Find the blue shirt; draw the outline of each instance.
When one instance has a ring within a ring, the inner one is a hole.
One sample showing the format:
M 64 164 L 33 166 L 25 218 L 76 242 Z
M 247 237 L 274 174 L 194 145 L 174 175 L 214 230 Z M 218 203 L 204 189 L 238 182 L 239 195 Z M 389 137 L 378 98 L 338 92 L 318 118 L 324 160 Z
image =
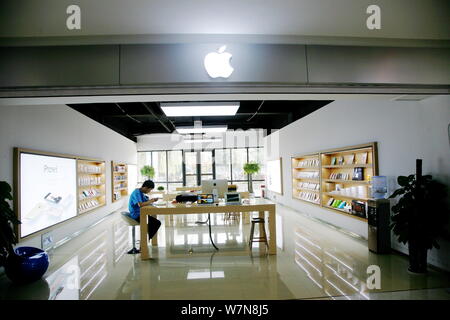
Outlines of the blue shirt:
M 140 189 L 135 189 L 130 196 L 129 201 L 128 208 L 130 213 L 130 217 L 134 219 L 138 219 L 140 215 L 140 208 L 138 204 L 140 202 L 144 202 L 148 201 L 148 197 L 141 192 Z

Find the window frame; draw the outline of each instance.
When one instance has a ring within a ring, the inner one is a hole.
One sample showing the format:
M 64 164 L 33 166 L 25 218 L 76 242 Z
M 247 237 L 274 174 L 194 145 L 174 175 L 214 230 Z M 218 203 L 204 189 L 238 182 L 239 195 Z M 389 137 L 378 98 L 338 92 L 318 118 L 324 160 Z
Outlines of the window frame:
M 150 165 L 154 166 L 153 165 L 153 152 L 166 152 L 166 177 L 165 181 L 154 181 L 156 185 L 165 185 L 166 191 L 170 183 L 182 183 L 183 186 L 186 186 L 186 176 L 197 175 L 200 181 L 202 175 L 201 168 L 198 168 L 202 164 L 197 164 L 197 173 L 195 174 L 186 174 L 185 156 L 185 152 L 212 152 L 212 171 L 213 179 L 216 179 L 216 167 L 215 156 L 216 150 L 228 150 L 230 162 L 229 167 L 229 173 L 231 179 L 227 179 L 230 184 L 236 183 L 240 183 L 244 182 L 249 183 L 249 175 L 245 175 L 248 177 L 245 179 L 233 179 L 233 149 L 245 149 L 247 162 L 249 161 L 249 149 L 263 149 L 263 146 L 258 146 L 254 147 L 244 147 L 222 148 L 215 148 L 211 149 L 207 148 L 197 149 L 183 149 L 161 150 L 141 150 L 137 153 L 150 153 Z M 168 153 L 172 151 L 182 151 L 182 180 L 178 181 L 168 181 L 169 174 Z M 266 179 L 252 179 L 253 182 L 264 182 Z M 144 181 L 138 181 L 138 183 L 142 183 Z

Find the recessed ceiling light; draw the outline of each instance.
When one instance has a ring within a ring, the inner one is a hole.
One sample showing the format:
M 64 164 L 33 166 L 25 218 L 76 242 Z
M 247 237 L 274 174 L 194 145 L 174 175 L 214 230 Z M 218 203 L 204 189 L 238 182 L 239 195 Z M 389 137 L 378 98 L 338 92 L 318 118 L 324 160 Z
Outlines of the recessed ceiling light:
M 196 116 L 234 116 L 239 108 L 240 104 L 239 102 L 189 102 L 187 103 L 161 103 L 161 108 L 165 114 L 169 117 L 183 117 L 187 116 L 191 117 Z
M 205 133 L 222 133 L 226 131 L 227 130 L 227 126 L 206 126 L 202 127 L 177 127 L 176 130 L 179 134 L 186 134 Z

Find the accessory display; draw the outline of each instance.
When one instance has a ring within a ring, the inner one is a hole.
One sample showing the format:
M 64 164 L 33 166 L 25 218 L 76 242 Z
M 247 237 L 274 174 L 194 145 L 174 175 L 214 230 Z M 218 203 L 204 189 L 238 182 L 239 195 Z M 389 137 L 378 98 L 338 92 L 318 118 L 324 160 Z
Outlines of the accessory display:
M 207 204 L 214 204 L 214 195 L 212 194 L 198 194 L 197 197 L 197 204 L 202 204 L 200 205 Z

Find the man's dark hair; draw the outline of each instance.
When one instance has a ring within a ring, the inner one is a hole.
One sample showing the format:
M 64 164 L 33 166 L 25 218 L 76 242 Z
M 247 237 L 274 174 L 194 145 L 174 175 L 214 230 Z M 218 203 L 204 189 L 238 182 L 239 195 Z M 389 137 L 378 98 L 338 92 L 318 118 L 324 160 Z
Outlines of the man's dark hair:
M 146 187 L 152 189 L 154 189 L 155 185 L 153 181 L 151 180 L 146 180 L 142 185 L 142 187 Z

